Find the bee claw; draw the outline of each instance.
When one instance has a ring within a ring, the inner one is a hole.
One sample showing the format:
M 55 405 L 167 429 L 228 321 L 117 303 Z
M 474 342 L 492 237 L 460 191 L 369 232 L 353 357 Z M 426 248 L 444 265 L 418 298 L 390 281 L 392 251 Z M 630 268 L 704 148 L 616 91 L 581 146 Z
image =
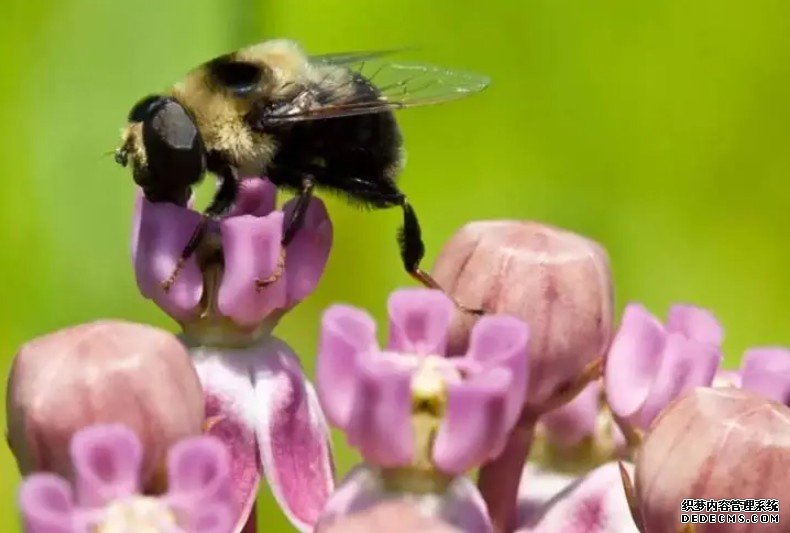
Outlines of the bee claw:
M 263 279 L 256 279 L 255 281 L 256 291 L 259 292 L 276 282 L 281 278 L 284 272 L 285 264 L 285 248 L 281 248 L 280 254 L 277 265 L 274 272 L 269 276 Z
M 177 263 L 175 268 L 172 274 L 166 280 L 161 283 L 162 290 L 166 293 L 168 293 L 174 284 L 184 265 L 184 259 L 180 258 Z

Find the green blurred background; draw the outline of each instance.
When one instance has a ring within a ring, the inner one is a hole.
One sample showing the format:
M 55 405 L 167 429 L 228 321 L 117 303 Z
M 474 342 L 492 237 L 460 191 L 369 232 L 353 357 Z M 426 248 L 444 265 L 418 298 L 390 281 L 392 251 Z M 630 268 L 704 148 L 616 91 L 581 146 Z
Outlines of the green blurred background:
M 786 243 L 790 220 L 790 90 L 790 4 L 784 0 L 655 0 L 490 0 L 484 3 L 414 0 L 367 2 L 356 0 L 147 0 L 141 1 L 61 0 L 39 1 L 5 0 L 0 21 L 0 252 L 0 370 L 5 377 L 16 348 L 28 338 L 71 324 L 111 316 L 175 327 L 164 314 L 138 296 L 128 256 L 128 240 L 133 190 L 131 178 L 104 153 L 114 148 L 127 111 L 138 97 L 168 86 L 189 68 L 210 57 L 255 41 L 281 36 L 297 39 L 311 52 L 416 46 L 412 58 L 488 73 L 494 81 L 490 90 L 467 101 L 401 113 L 409 159 L 401 182 L 422 218 L 430 261 L 453 231 L 469 220 L 505 217 L 545 220 L 602 241 L 611 255 L 620 310 L 624 302 L 639 299 L 661 314 L 672 301 L 684 300 L 713 308 L 725 326 L 727 360 L 734 365 L 749 344 L 790 343 L 790 249 Z M 278 330 L 312 368 L 319 312 L 338 299 L 366 307 L 382 318 L 387 293 L 411 282 L 401 270 L 393 237 L 400 215 L 397 211 L 364 214 L 330 199 L 336 242 L 324 280 L 315 294 L 287 317 Z M 0 459 L 0 530 L 18 529 L 13 502 L 18 481 L 11 456 L 2 445 Z M 264 531 L 288 531 L 288 526 L 264 490 L 259 518 Z M 356 460 L 337 438 L 341 474 Z

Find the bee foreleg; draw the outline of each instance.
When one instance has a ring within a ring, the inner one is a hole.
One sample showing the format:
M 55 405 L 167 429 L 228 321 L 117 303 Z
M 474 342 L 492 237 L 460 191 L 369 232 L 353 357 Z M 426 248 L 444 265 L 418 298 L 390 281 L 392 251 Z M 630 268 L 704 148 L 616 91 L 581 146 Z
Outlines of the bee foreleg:
M 238 192 L 238 174 L 236 168 L 230 165 L 226 165 L 219 168 L 216 173 L 221 180 L 220 185 L 212 201 L 205 211 L 206 215 L 212 217 L 221 215 L 229 209 L 235 200 Z
M 166 294 L 175 282 L 183 267 L 186 262 L 194 253 L 200 244 L 205 234 L 207 226 L 208 218 L 204 216 L 196 227 L 186 245 L 182 251 L 175 268 L 172 274 L 161 285 Z

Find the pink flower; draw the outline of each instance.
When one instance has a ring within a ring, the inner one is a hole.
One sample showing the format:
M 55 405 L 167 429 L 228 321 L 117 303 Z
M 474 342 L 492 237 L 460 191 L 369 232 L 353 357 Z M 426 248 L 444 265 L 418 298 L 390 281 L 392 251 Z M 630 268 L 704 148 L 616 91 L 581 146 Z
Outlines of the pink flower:
M 788 493 L 788 473 L 790 469 L 790 408 L 766 398 L 733 388 L 714 389 L 699 388 L 674 402 L 660 414 L 647 434 L 638 454 L 635 469 L 635 492 L 634 511 L 645 533 L 675 533 L 679 530 L 681 506 L 684 499 L 702 499 L 711 500 L 780 499 L 782 504 Z M 726 532 L 785 532 L 790 518 L 785 507 L 780 506 L 779 524 L 727 524 Z M 723 526 L 717 523 L 695 524 L 695 533 L 723 531 Z
M 368 462 L 388 468 L 405 467 L 426 459 L 440 471 L 452 475 L 463 473 L 498 454 L 517 418 L 526 392 L 528 327 L 520 320 L 504 315 L 488 316 L 481 319 L 472 332 L 467 353 L 462 357 L 446 358 L 447 332 L 455 310 L 453 304 L 441 291 L 416 289 L 396 291 L 389 299 L 390 332 L 387 347 L 383 352 L 377 345 L 375 322 L 366 312 L 338 304 L 324 313 L 317 365 L 317 381 L 320 400 L 330 422 L 346 432 L 350 443 L 359 449 Z M 423 450 L 421 429 L 415 426 L 415 418 L 424 415 L 431 419 L 427 423 L 436 433 L 434 444 Z
M 334 485 L 327 426 L 311 385 L 307 382 L 295 353 L 285 344 L 269 334 L 282 315 L 313 291 L 323 272 L 332 242 L 332 227 L 322 201 L 312 198 L 301 228 L 284 251 L 281 244 L 284 224 L 294 210 L 295 200 L 288 201 L 281 211 L 275 209 L 276 188 L 262 177 L 243 180 L 238 197 L 229 214 L 218 221 L 209 221 L 205 240 L 192 257 L 182 265 L 172 285 L 165 283 L 179 267 L 180 254 L 203 218 L 196 211 L 166 203 L 151 203 L 141 197 L 135 219 L 132 246 L 138 285 L 142 294 L 155 302 L 181 324 L 204 389 L 209 433 L 221 439 L 231 451 L 234 476 L 234 498 L 248 513 L 254 505 L 261 471 L 265 474 L 281 507 L 297 529 L 310 532 Z M 269 279 L 265 286 L 258 282 Z
M 155 486 L 167 450 L 177 441 L 201 433 L 204 420 L 204 403 L 200 382 L 185 348 L 174 335 L 150 326 L 107 320 L 68 328 L 33 340 L 22 347 L 15 358 L 8 384 L 7 418 L 9 443 L 23 474 L 45 469 L 67 477 L 73 472 L 68 446 L 74 434 L 85 426 L 97 423 L 122 423 L 132 429 L 142 441 L 139 480 L 143 487 Z
M 743 356 L 740 374 L 741 387 L 747 390 L 756 392 L 790 407 L 790 350 L 782 347 L 763 347 L 749 349 Z
M 264 178 L 244 179 L 236 202 L 228 215 L 218 221 L 209 221 L 203 245 L 179 268 L 181 253 L 203 218 L 198 212 L 170 203 L 152 203 L 139 196 L 133 227 L 132 252 L 139 290 L 182 325 L 187 335 L 205 344 L 220 341 L 239 343 L 238 338 L 257 337 L 271 330 L 283 314 L 313 291 L 323 272 L 332 242 L 332 227 L 323 204 L 319 199 L 312 199 L 302 226 L 284 253 L 284 268 L 278 280 L 263 287 L 256 283 L 276 274 L 283 252 L 281 244 L 283 225 L 294 208 L 295 200 L 288 201 L 282 210 L 275 210 L 276 188 Z M 178 273 L 171 285 L 167 283 L 178 269 Z
M 544 467 L 563 472 L 578 474 L 623 456 L 625 452 L 625 439 L 612 417 L 603 399 L 602 380 L 596 380 L 590 384 L 572 400 L 563 406 L 551 411 L 540 417 L 536 430 L 536 437 L 531 460 Z
M 75 433 L 70 446 L 71 461 L 74 465 L 73 486 L 63 477 L 47 473 L 33 474 L 25 479 L 20 490 L 19 503 L 26 533 L 88 533 L 92 531 L 165 531 L 176 533 L 229 533 L 236 518 L 229 491 L 231 477 L 229 456 L 223 445 L 210 437 L 194 437 L 175 444 L 167 455 L 168 492 L 160 496 L 143 496 L 140 472 L 143 462 L 143 446 L 133 431 L 120 424 L 90 426 Z
M 334 488 L 334 475 L 328 429 L 314 390 L 304 375 L 297 357 L 287 344 L 273 337 L 266 336 L 256 343 L 243 348 L 192 347 L 191 353 L 205 391 L 208 434 L 218 437 L 231 451 L 234 476 L 234 499 L 248 513 L 254 504 L 261 471 L 265 474 L 275 498 L 293 525 L 300 531 L 311 531 Z
M 438 290 L 397 290 L 389 299 L 390 331 L 385 351 L 377 345 L 375 322 L 366 312 L 338 304 L 324 313 L 317 365 L 317 382 L 321 403 L 330 421 L 346 432 L 349 442 L 359 449 L 369 466 L 361 466 L 348 476 L 327 504 L 322 520 L 327 521 L 367 508 L 394 495 L 406 496 L 433 510 L 432 516 L 466 531 L 481 532 L 491 531 L 483 500 L 464 472 L 499 454 L 520 413 L 526 395 L 528 326 L 520 320 L 506 315 L 489 315 L 476 322 L 465 356 L 446 358 L 447 335 L 455 309 L 451 300 Z
M 645 429 L 670 401 L 696 387 L 711 385 L 722 357 L 720 345 L 723 335 L 721 327 L 709 311 L 692 306 L 676 305 L 670 309 L 666 325 L 662 324 L 641 305 L 631 304 L 626 307 L 619 330 L 614 339 L 607 358 L 604 378 L 607 400 L 614 413 L 635 428 Z
M 525 469 L 520 490 L 517 533 L 638 533 L 630 513 L 617 464 L 610 462 L 596 468 L 578 478 L 548 471 L 529 465 Z M 633 466 L 629 464 L 625 467 L 631 472 Z

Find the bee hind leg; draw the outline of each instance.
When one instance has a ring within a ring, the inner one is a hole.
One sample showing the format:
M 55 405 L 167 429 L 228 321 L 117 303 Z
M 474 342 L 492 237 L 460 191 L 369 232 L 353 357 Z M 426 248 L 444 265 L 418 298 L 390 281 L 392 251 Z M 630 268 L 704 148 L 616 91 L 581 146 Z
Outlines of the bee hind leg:
M 407 272 L 416 280 L 428 288 L 443 290 L 437 281 L 427 272 L 420 268 L 420 263 L 425 253 L 425 249 L 421 234 L 421 230 L 415 211 L 403 195 L 399 203 L 403 211 L 403 224 L 398 233 L 398 240 L 402 261 Z M 468 308 L 454 299 L 454 301 L 459 310 L 473 314 L 480 315 L 484 314 L 484 310 Z

